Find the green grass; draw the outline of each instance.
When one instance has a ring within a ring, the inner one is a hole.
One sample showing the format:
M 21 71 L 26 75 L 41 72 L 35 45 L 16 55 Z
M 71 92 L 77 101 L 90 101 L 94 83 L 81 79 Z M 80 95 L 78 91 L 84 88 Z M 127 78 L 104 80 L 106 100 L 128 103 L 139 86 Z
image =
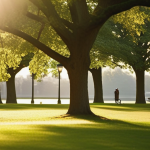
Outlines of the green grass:
M 15 104 L 5 104 L 0 106 L 0 150 L 49 150 L 47 149 L 54 150 L 106 150 L 149 150 L 150 146 L 150 104 L 145 105 L 125 104 L 121 105 L 111 104 L 91 104 L 91 108 L 94 113 L 108 119 L 102 119 L 99 117 L 83 116 L 65 117 L 67 118 L 55 117 L 66 113 L 69 105 L 43 105 Z

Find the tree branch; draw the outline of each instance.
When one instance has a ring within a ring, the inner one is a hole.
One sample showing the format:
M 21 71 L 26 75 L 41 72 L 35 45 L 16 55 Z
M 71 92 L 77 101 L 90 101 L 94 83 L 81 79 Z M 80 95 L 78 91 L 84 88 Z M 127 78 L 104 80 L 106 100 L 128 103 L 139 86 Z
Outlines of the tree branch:
M 34 20 L 38 22 L 45 23 L 47 23 L 47 21 L 44 21 L 47 19 L 42 17 L 44 16 L 41 17 L 31 13 L 32 12 L 27 12 L 26 15 L 27 17 Z M 70 22 L 62 18 L 61 19 L 62 22 L 68 29 L 73 30 L 74 29 L 74 25 Z
M 121 68 L 124 66 L 120 65 L 117 63 L 113 61 L 111 61 L 112 63 Z
M 20 66 L 15 69 L 15 70 L 12 68 L 8 68 L 7 71 L 10 75 L 14 76 L 23 68 L 25 67 L 23 65 L 19 65 Z
M 68 0 L 68 4 L 70 11 L 72 19 L 72 20 L 76 25 L 78 24 L 82 24 L 86 22 L 89 22 L 90 16 L 90 14 L 89 14 L 86 0 Z
M 27 12 L 26 15 L 27 17 L 34 20 L 38 22 L 45 23 L 46 23 L 45 20 L 47 18 L 43 18 L 41 17 L 36 15 L 29 12 Z
M 18 65 L 20 66 L 14 70 L 15 76 L 22 68 L 26 67 L 22 65 Z
M 61 18 L 59 16 L 56 10 L 55 9 L 54 5 L 52 4 L 51 0 L 42 0 L 43 4 L 43 6 L 36 0 L 29 0 L 35 5 L 44 13 L 47 18 L 49 23 L 54 29 L 57 33 L 62 39 L 66 45 L 68 45 L 71 43 L 69 42 L 73 40 L 72 38 L 72 34 L 68 28 L 66 28 L 66 27 L 63 23 Z
M 102 24 L 110 17 L 113 15 L 114 15 L 123 11 L 125 11 L 132 8 L 132 7 L 137 6 L 150 6 L 150 1 L 148 0 L 125 0 L 127 1 L 123 0 L 116 0 L 115 2 L 110 5 L 107 6 L 102 10 L 100 6 L 100 2 L 96 9 L 96 12 L 93 13 L 95 13 L 91 19 L 93 21 L 91 21 L 92 23 L 90 24 L 90 28 L 94 28 L 101 25 Z M 107 3 L 107 0 L 106 1 Z
M 67 65 L 69 59 L 57 53 L 42 43 L 36 39 L 25 33 L 16 29 L 11 28 L 2 26 L 0 24 L 0 29 L 13 34 L 18 36 L 24 39 L 29 42 L 35 46 L 39 49 L 41 50 L 46 54 L 57 61 L 63 64 L 64 66 Z
M 45 24 L 42 24 L 38 34 L 37 40 L 39 41 L 39 39 L 44 28 Z
M 61 19 L 61 20 L 66 27 L 71 30 L 75 29 L 74 28 L 74 27 L 73 23 L 70 22 L 62 18 Z
M 46 8 L 43 4 L 42 6 L 41 3 L 37 0 L 28 0 L 35 5 L 36 7 L 37 5 L 37 8 L 43 12 L 46 17 L 48 16 L 48 13 Z

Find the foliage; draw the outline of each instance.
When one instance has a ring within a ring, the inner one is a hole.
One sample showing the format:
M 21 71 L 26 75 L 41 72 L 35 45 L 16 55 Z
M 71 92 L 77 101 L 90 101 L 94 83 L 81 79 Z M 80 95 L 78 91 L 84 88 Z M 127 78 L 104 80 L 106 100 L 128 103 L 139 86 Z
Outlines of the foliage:
M 115 62 L 113 61 L 111 56 L 112 56 L 111 52 L 108 51 L 108 47 L 107 46 L 112 44 L 113 42 L 109 42 L 106 40 L 111 39 L 113 41 L 114 37 L 109 35 L 111 31 L 112 31 L 111 24 L 108 24 L 111 22 L 107 21 L 109 22 L 105 23 L 101 30 L 99 32 L 92 48 L 90 52 L 90 56 L 91 62 L 90 68 L 96 68 L 109 66 L 109 67 L 114 68 L 117 66 L 117 62 Z M 108 37 L 109 36 L 109 39 Z
M 34 57 L 32 59 L 29 64 L 29 68 L 31 75 L 32 73 L 35 74 L 35 79 L 39 80 L 39 81 L 45 76 L 48 74 L 49 74 L 48 68 L 49 70 L 50 66 L 50 57 L 45 54 L 41 51 L 40 50 L 36 50 L 35 54 L 34 52 Z
M 6 81 L 10 78 L 10 74 L 7 73 L 7 69 L 9 68 L 13 68 L 14 70 L 18 67 L 22 60 L 22 57 L 26 55 L 27 53 L 25 49 L 23 53 L 21 50 L 20 45 L 20 38 L 19 38 L 15 36 L 10 34 L 6 34 L 2 32 L 0 36 L 0 41 L 1 45 L 0 50 L 1 57 L 0 66 L 0 81 Z M 12 45 L 9 44 L 11 43 Z
M 92 53 L 91 61 L 92 59 L 97 60 L 98 65 L 103 65 L 99 63 L 102 63 L 112 65 L 112 63 L 114 68 L 116 64 L 122 68 L 129 68 L 131 72 L 133 72 L 133 68 L 139 70 L 143 69 L 147 71 L 149 71 L 150 65 L 150 61 L 149 42 L 150 32 L 149 28 L 150 24 L 150 18 L 148 14 L 149 10 L 149 8 L 145 7 L 135 7 L 130 10 L 123 12 L 112 17 L 105 23 L 99 32 L 93 48 L 91 52 Z
M 28 67 L 33 69 L 30 69 L 30 73 L 35 73 L 36 75 L 36 79 L 39 79 L 45 75 L 49 73 L 48 70 L 50 66 L 50 59 L 47 55 L 33 47 L 33 46 L 24 40 L 20 38 L 8 33 L 2 32 L 1 35 L 0 40 L 1 46 L 0 51 L 1 55 L 0 68 L 0 81 L 6 81 L 11 77 L 9 73 L 7 73 L 7 69 L 9 68 L 13 68 L 15 70 L 20 66 L 25 67 L 30 66 Z M 33 56 L 34 54 L 34 58 Z M 32 62 L 31 60 L 32 58 Z M 30 65 L 29 63 L 30 61 Z
M 126 12 L 127 13 L 120 14 L 120 18 L 122 18 L 122 20 L 126 20 L 126 24 L 128 21 L 129 26 L 126 26 L 125 23 L 122 22 L 121 19 L 118 22 L 114 31 L 114 35 L 116 38 L 116 43 L 114 44 L 119 43 L 117 44 L 122 45 L 124 42 L 124 47 L 121 47 L 123 48 L 117 50 L 118 52 L 118 56 L 117 55 L 114 58 L 114 59 L 118 59 L 117 57 L 121 56 L 123 57 L 120 57 L 120 60 L 126 64 L 127 64 L 135 70 L 143 70 L 150 71 L 149 69 L 150 67 L 150 54 L 149 50 L 150 46 L 149 47 L 150 31 L 149 27 L 150 25 L 150 15 L 148 15 L 149 9 L 150 8 L 142 7 L 136 7 L 132 9 Z M 117 15 L 117 19 L 119 19 L 119 15 Z M 139 17 L 141 19 L 141 23 L 139 19 Z M 137 12 L 139 14 L 136 16 Z M 114 16 L 115 22 L 116 20 Z
M 141 32 L 146 32 L 146 30 L 144 28 L 145 22 L 146 20 L 149 21 L 149 17 L 150 13 L 149 12 L 149 8 L 147 7 L 137 6 L 131 9 L 120 13 L 115 15 L 113 18 L 113 19 L 115 22 L 116 23 L 122 24 L 123 28 L 129 31 L 129 32 L 132 36 L 136 35 L 140 36 Z
M 58 73 L 57 64 L 59 64 L 57 61 L 53 60 L 51 60 L 50 65 L 51 72 L 53 77 L 58 77 L 59 74 Z

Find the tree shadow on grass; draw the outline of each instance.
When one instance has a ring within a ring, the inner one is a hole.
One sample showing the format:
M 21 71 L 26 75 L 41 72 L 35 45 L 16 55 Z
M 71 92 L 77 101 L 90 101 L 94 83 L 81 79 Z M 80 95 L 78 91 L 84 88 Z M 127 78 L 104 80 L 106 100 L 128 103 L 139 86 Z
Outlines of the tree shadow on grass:
M 77 115 L 79 116 L 72 116 L 73 118 L 89 120 L 91 124 L 70 124 L 49 125 L 31 126 L 27 128 L 25 126 L 16 131 L 14 130 L 12 131 L 13 135 L 13 139 L 17 139 L 12 141 L 11 141 L 9 137 L 11 133 L 8 130 L 7 135 L 5 132 L 5 137 L 8 136 L 8 141 L 1 144 L 1 148 L 7 150 L 8 142 L 11 148 L 16 150 L 20 149 L 45 150 L 49 149 L 56 150 L 80 150 L 84 149 L 89 150 L 93 150 L 91 149 L 98 150 L 100 149 L 105 150 L 128 150 L 132 149 L 141 150 L 148 150 L 150 146 L 149 139 L 150 132 L 150 128 L 143 128 L 143 126 L 135 125 L 121 121 L 113 120 L 109 120 L 103 119 L 98 116 L 92 117 L 94 116 L 87 116 L 81 115 L 83 116 Z
M 144 124 L 133 122 L 134 123 L 125 121 L 114 119 L 110 119 L 102 116 L 94 115 L 74 115 L 64 114 L 66 115 L 62 115 L 55 117 L 51 117 L 51 119 L 65 119 L 63 120 L 70 119 L 77 119 L 89 121 L 89 122 L 99 124 L 104 123 L 113 124 L 111 125 L 115 124 L 119 124 L 124 126 L 128 126 L 142 128 L 149 129 L 150 131 L 150 124 Z
M 134 111 L 150 111 L 150 105 L 146 104 L 120 104 L 122 105 L 114 104 L 100 104 L 96 103 L 98 104 L 92 104 L 91 107 L 94 108 L 103 109 L 107 110 L 122 111 L 129 111 L 127 112 L 131 111 L 129 112 Z

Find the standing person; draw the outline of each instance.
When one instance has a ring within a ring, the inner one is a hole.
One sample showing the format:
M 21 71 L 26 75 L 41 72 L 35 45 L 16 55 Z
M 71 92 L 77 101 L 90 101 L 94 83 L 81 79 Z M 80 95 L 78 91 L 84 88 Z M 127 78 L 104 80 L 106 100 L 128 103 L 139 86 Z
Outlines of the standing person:
M 115 95 L 115 101 L 118 105 L 119 101 L 121 105 L 121 100 L 119 98 L 119 91 L 117 87 L 114 93 Z

